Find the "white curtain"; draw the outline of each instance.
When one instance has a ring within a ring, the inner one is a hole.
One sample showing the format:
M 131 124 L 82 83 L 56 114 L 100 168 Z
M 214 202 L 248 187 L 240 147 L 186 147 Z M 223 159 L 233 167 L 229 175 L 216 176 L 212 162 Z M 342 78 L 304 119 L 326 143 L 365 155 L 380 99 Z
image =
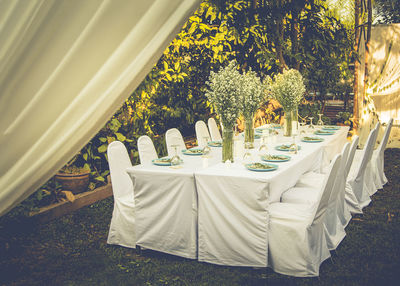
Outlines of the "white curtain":
M 389 25 L 378 25 L 372 27 L 370 43 L 369 78 L 369 83 L 366 89 L 366 95 L 372 99 L 372 102 L 365 105 L 360 105 L 360 111 L 362 120 L 361 125 L 360 141 L 364 142 L 368 135 L 370 130 L 374 128 L 377 118 L 383 123 L 387 123 L 391 117 L 394 119 L 394 123 L 389 141 L 387 146 L 400 148 L 400 131 L 399 127 L 400 121 L 400 24 L 391 24 Z M 378 138 L 378 142 L 383 134 L 383 128 L 381 128 Z M 376 115 L 368 112 L 368 109 L 374 109 Z M 360 50 L 360 55 L 363 60 L 364 50 Z M 363 84 L 363 80 L 360 84 Z
M 400 72 L 400 24 L 391 24 L 389 25 L 382 25 L 374 26 L 371 35 L 371 49 L 373 52 L 373 57 L 370 68 L 371 72 L 371 85 L 369 91 L 373 100 L 375 108 L 380 120 L 384 123 L 388 122 L 390 118 L 394 118 L 394 123 L 388 145 L 388 147 L 395 147 L 400 148 Z
M 4 214 L 42 185 L 95 135 L 140 83 L 193 11 L 198 7 L 200 0 L 0 0 L 0 185 L 0 215 Z

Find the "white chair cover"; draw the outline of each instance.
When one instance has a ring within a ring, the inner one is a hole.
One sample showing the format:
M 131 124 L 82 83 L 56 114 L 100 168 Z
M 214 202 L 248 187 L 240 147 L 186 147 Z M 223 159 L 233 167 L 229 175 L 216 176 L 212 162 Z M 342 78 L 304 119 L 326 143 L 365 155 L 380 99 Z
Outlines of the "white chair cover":
M 135 169 L 129 169 L 128 172 L 134 182 L 135 209 L 136 223 L 136 244 L 145 248 L 193 259 L 197 259 L 197 201 L 196 188 L 193 173 L 175 173 L 174 171 L 162 173 L 156 171 Z
M 195 129 L 198 146 L 203 148 L 203 147 L 207 145 L 207 142 L 211 140 L 210 135 L 207 126 L 204 121 L 203 121 L 200 120 L 195 123 Z
M 346 227 L 350 221 L 352 216 L 349 208 L 347 203 L 346 202 L 346 187 L 348 175 L 352 164 L 359 140 L 359 136 L 355 135 L 353 138 L 349 151 L 348 156 L 346 162 L 344 173 L 344 185 L 343 202 L 341 199 L 340 201 L 338 213 L 339 218 L 344 228 L 345 227 Z
M 374 179 L 374 173 L 372 163 L 372 156 L 377 142 L 377 138 L 380 128 L 380 124 L 378 121 L 375 127 L 376 132 L 375 135 L 375 139 L 371 153 L 370 160 L 368 161 L 364 177 L 366 190 L 369 196 L 372 196 L 377 190 Z M 360 161 L 362 150 L 357 150 L 356 152 L 355 159 L 356 161 Z
M 208 126 L 211 136 L 211 140 L 214 141 L 222 141 L 221 133 L 220 132 L 217 126 L 215 119 L 211 117 L 211 118 L 208 119 Z
M 327 237 L 327 243 L 329 250 L 335 250 L 346 234 L 344 228 L 344 226 L 339 218 L 339 212 L 343 212 L 344 199 L 345 193 L 345 174 L 344 174 L 347 156 L 349 151 L 350 143 L 346 143 L 341 154 L 342 158 L 338 170 L 332 170 L 332 166 L 333 160 L 328 167 L 328 172 L 322 176 L 320 174 L 312 172 L 306 173 L 307 178 L 301 180 L 303 184 L 299 187 L 297 184 L 294 188 L 287 190 L 282 196 L 282 202 L 293 203 L 304 203 L 312 205 L 316 204 L 319 200 L 320 192 L 323 192 L 323 184 L 326 180 L 325 177 L 330 176 L 334 176 L 333 190 L 329 200 L 329 203 L 326 215 L 325 225 L 325 229 Z
M 149 136 L 145 135 L 144 135 L 140 137 L 139 138 L 137 142 L 139 157 L 141 165 L 142 164 L 151 164 L 152 160 L 157 159 L 158 157 L 157 153 L 154 146 L 153 142 Z
M 171 157 L 175 155 L 175 151 L 174 147 L 171 146 L 173 145 L 178 145 L 177 150 L 178 154 L 183 150 L 187 149 L 182 136 L 179 130 L 175 128 L 174 128 L 167 130 L 165 137 L 167 150 L 169 156 Z
M 387 179 L 384 172 L 384 154 L 391 130 L 393 123 L 393 118 L 391 118 L 388 123 L 386 128 L 381 142 L 377 149 L 373 152 L 373 155 L 371 161 L 371 166 L 372 168 L 374 181 L 376 189 L 382 189 L 385 184 L 387 183 Z
M 136 244 L 135 226 L 134 199 L 133 186 L 132 181 L 126 171 L 127 168 L 132 166 L 128 153 L 123 143 L 114 140 L 108 147 L 107 153 L 114 199 L 114 207 L 109 232 L 107 242 L 109 244 L 122 245 L 120 246 L 135 248 Z
M 370 133 L 366 142 L 365 148 L 363 149 L 361 158 L 360 162 L 354 159 L 351 166 L 349 173 L 348 178 L 346 185 L 346 203 L 348 204 L 349 210 L 353 213 L 362 213 L 362 209 L 369 204 L 371 200 L 369 196 L 367 187 L 365 179 L 366 169 L 372 155 L 374 143 L 375 144 L 377 129 L 373 129 Z
M 274 203 L 270 205 L 270 210 L 269 249 L 269 266 L 276 272 L 288 275 L 301 277 L 314 276 L 318 276 L 320 264 L 325 260 L 331 256 L 326 241 L 326 237 L 324 227 L 325 216 L 332 190 L 335 176 L 327 176 L 324 183 L 324 191 L 319 193 L 319 200 L 314 207 L 307 204 L 279 203 Z M 331 164 L 331 169 L 330 173 L 336 173 L 340 165 L 341 155 L 336 155 Z

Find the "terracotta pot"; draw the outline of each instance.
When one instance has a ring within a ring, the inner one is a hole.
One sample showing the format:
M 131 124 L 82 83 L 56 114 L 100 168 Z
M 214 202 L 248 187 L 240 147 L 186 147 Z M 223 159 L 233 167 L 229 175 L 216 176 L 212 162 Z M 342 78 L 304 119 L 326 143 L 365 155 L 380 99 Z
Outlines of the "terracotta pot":
M 90 172 L 78 174 L 75 174 L 61 173 L 60 172 L 55 175 L 56 180 L 61 184 L 63 189 L 66 190 L 71 191 L 73 194 L 77 194 L 86 191 L 88 187 L 89 183 L 89 176 Z

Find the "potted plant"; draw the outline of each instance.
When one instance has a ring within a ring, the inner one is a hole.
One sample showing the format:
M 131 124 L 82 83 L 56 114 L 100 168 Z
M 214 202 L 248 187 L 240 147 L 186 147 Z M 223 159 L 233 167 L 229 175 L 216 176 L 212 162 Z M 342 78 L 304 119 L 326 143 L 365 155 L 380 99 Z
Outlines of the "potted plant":
M 71 191 L 73 194 L 77 194 L 86 191 L 89 185 L 89 176 L 91 171 L 87 164 L 81 167 L 74 165 L 74 161 L 75 162 L 79 154 L 75 155 L 62 169 L 61 168 L 55 176 L 56 181 L 61 185 L 63 190 Z

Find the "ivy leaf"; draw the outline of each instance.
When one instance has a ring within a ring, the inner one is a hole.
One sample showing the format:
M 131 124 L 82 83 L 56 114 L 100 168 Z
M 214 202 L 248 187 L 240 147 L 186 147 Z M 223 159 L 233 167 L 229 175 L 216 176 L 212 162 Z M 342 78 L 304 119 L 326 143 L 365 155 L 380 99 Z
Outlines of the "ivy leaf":
M 98 152 L 101 153 L 105 153 L 107 150 L 107 146 L 108 145 L 104 144 L 99 147 L 98 148 Z
M 101 182 L 105 182 L 105 179 L 101 176 L 99 176 L 94 179 Z
M 115 133 L 116 136 L 118 141 L 124 142 L 126 139 L 126 138 L 123 134 L 119 133 Z

